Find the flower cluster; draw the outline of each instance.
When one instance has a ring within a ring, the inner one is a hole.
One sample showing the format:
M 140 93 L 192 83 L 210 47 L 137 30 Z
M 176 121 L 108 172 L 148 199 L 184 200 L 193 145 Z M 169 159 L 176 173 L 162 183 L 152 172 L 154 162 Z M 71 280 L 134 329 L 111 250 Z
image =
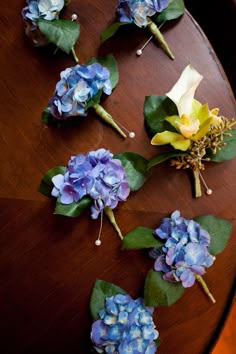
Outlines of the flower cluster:
M 225 145 L 223 138 L 227 135 L 226 131 L 231 129 L 232 122 L 228 121 L 226 117 L 218 116 L 219 109 L 215 108 L 210 110 L 207 103 L 203 105 L 194 98 L 195 91 L 203 78 L 192 66 L 188 65 L 182 73 L 179 79 L 170 91 L 166 94 L 175 104 L 179 115 L 168 116 L 164 119 L 176 130 L 175 132 L 166 130 L 162 132 L 158 132 L 152 139 L 151 144 L 156 145 L 160 145 L 171 144 L 174 149 L 191 152 L 184 157 L 179 158 L 172 164 L 179 168 L 205 169 L 201 159 L 206 155 L 207 150 L 215 154 L 221 146 Z
M 100 319 L 94 322 L 92 326 L 91 339 L 94 345 L 94 349 L 99 353 L 130 354 L 155 354 L 157 347 L 154 341 L 159 336 L 152 319 L 153 308 L 144 306 L 143 299 L 139 298 L 134 300 L 128 295 L 119 294 L 105 299 L 105 307 L 100 311 L 99 315 Z
M 27 6 L 23 8 L 22 13 L 22 15 L 25 21 L 29 21 L 30 22 L 34 25 L 36 26 L 39 18 L 45 19 L 50 21 L 58 18 L 60 12 L 63 8 L 65 4 L 65 0 L 26 0 Z
M 68 163 L 67 169 L 64 174 L 59 174 L 53 177 L 52 180 L 54 187 L 51 192 L 52 196 L 57 197 L 62 204 L 70 204 L 78 201 L 85 196 L 89 196 L 93 201 L 91 208 L 91 217 L 96 220 L 101 211 L 105 208 L 115 209 L 119 201 L 125 201 L 129 194 L 130 190 L 126 174 L 120 160 L 114 159 L 110 151 L 103 149 L 98 149 L 100 150 L 90 152 L 85 155 L 80 153 L 76 156 L 72 156 Z
M 110 95 L 112 90 L 112 85 L 110 79 L 110 73 L 107 68 L 98 63 L 94 63 L 89 65 L 76 65 L 61 72 L 60 76 L 60 80 L 56 85 L 54 95 L 50 101 L 50 111 L 53 116 L 58 119 L 65 119 L 72 116 L 86 116 L 88 112 L 86 112 L 88 104 L 96 95 L 101 95 L 103 91 L 105 94 Z
M 206 230 L 202 229 L 200 225 L 193 220 L 188 220 L 180 216 L 180 211 L 175 211 L 170 218 L 164 218 L 159 228 L 154 231 L 154 235 L 159 238 L 166 241 L 164 246 L 160 249 L 155 249 L 150 252 L 151 257 L 156 258 L 154 266 L 155 270 L 165 273 L 163 279 L 173 282 L 182 282 L 183 288 L 191 287 L 194 283 L 197 275 L 201 275 L 205 273 L 205 267 L 210 267 L 216 258 L 210 254 L 208 250 L 208 247 L 210 243 L 210 235 Z
M 133 0 L 119 0 L 117 11 L 119 22 L 134 23 L 140 27 L 146 27 L 148 23 L 148 18 L 165 9 L 168 5 L 168 0 L 137 0 L 139 1 Z

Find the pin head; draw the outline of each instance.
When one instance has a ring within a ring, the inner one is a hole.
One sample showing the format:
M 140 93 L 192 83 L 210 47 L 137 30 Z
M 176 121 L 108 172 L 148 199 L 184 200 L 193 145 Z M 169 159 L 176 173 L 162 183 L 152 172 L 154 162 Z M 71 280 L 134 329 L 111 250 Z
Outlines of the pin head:
M 206 191 L 207 196 L 208 195 L 211 195 L 213 193 L 212 189 L 209 189 L 209 187 Z
M 140 49 L 139 48 L 136 52 L 137 57 L 138 56 L 141 56 L 142 54 L 142 50 Z
M 96 247 L 97 246 L 100 246 L 101 244 L 101 240 L 99 239 L 98 238 L 95 242 Z
M 135 133 L 134 132 L 130 132 L 129 135 L 130 138 L 134 138 L 135 137 Z
M 76 21 L 78 17 L 78 15 L 76 14 L 72 14 L 71 19 L 72 21 Z

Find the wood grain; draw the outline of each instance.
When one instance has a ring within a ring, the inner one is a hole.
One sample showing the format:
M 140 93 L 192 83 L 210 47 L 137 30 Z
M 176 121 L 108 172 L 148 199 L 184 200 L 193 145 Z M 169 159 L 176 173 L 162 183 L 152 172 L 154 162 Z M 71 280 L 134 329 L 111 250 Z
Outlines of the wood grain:
M 195 97 L 213 107 L 218 106 L 223 114 L 229 118 L 235 116 L 235 107 L 230 88 L 223 71 L 209 43 L 191 16 L 187 13 L 179 20 L 164 26 L 162 30 L 176 57 L 173 63 L 153 42 L 147 47 L 142 57 L 138 58 L 134 54 L 150 35 L 146 32 L 135 28 L 121 31 L 113 39 L 100 46 L 99 35 L 112 19 L 116 4 L 116 0 L 72 1 L 63 14 L 68 19 L 72 13 L 78 13 L 82 32 L 75 48 L 82 63 L 94 56 L 114 53 L 119 67 L 120 82 L 110 97 L 103 101 L 103 105 L 117 121 L 136 132 L 136 139 L 122 140 L 111 128 L 100 122 L 92 112 L 76 126 L 65 130 L 45 127 L 40 122 L 40 115 L 53 92 L 61 70 L 74 65 L 72 59 L 62 53 L 32 48 L 24 36 L 23 22 L 20 14 L 24 1 L 13 0 L 1 4 L 0 24 L 2 38 L 0 64 L 1 111 L 0 134 L 1 163 L 2 167 L 0 190 L 1 235 L 0 240 L 0 352 L 4 354 L 71 353 L 90 353 L 89 336 L 91 322 L 88 309 L 88 302 L 94 280 L 98 278 L 113 282 L 122 287 L 133 296 L 141 295 L 146 272 L 152 267 L 152 262 L 144 252 L 121 251 L 120 242 L 108 221 L 104 221 L 101 247 L 96 247 L 94 243 L 99 229 L 99 221 L 91 221 L 87 212 L 77 220 L 53 215 L 54 201 L 39 194 L 37 188 L 44 172 L 57 165 L 66 165 L 70 155 L 104 147 L 114 152 L 134 151 L 150 159 L 158 150 L 151 146 L 143 125 L 143 104 L 145 95 L 163 94 L 171 88 L 186 65 L 190 62 L 204 77 Z M 236 161 L 229 161 L 222 164 L 208 164 L 204 177 L 214 192 L 211 197 L 205 196 L 197 200 L 193 199 L 190 176 L 184 171 L 177 172 L 166 164 L 156 168 L 143 188 L 131 196 L 127 202 L 117 208 L 116 217 L 124 234 L 139 225 L 155 228 L 161 219 L 177 208 L 187 218 L 208 214 L 213 214 L 233 222 L 233 232 L 224 252 L 218 256 L 214 266 L 208 270 L 205 279 L 218 302 L 212 306 L 197 285 L 187 291 L 179 301 L 169 308 L 158 308 L 155 312 L 155 321 L 162 340 L 159 353 L 199 354 L 207 350 L 223 320 L 226 306 L 230 299 L 236 265 L 235 214 L 236 197 L 235 190 Z

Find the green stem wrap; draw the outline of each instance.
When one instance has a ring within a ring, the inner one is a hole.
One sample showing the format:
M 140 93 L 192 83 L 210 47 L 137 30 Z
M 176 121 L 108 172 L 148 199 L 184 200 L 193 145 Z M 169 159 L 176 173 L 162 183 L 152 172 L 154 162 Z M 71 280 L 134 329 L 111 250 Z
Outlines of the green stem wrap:
M 120 128 L 113 119 L 111 115 L 107 112 L 106 111 L 101 105 L 97 103 L 98 104 L 94 104 L 93 107 L 95 111 L 98 115 L 100 117 L 107 123 L 113 127 L 123 138 L 124 138 L 128 137 L 126 135 Z
M 207 286 L 207 285 L 203 279 L 200 275 L 196 275 L 196 277 L 195 275 L 196 279 L 201 285 L 204 291 L 212 302 L 212 303 L 216 303 L 216 300 L 215 299 L 209 290 Z
M 199 175 L 199 170 L 197 169 L 195 170 L 193 170 L 194 181 L 195 189 L 195 196 L 196 198 L 201 197 L 202 193 L 201 192 L 201 187 Z
M 114 215 L 113 210 L 107 207 L 104 210 L 105 214 L 106 214 L 110 221 L 117 233 L 121 240 L 123 240 L 123 236 L 119 227 L 116 222 Z
M 159 43 L 161 47 L 168 56 L 173 60 L 175 59 L 175 58 L 168 45 L 159 29 L 155 23 L 150 19 L 147 20 L 149 21 L 147 26 L 154 37 Z
M 71 50 L 73 57 L 76 63 L 80 62 L 79 61 L 79 60 L 76 54 L 74 47 L 72 47 Z

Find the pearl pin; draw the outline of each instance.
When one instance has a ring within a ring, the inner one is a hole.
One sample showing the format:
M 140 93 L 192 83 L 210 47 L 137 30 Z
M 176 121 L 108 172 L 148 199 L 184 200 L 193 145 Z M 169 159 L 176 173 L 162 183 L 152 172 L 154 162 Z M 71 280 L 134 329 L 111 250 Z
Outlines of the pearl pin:
M 72 21 L 76 21 L 78 19 L 78 15 L 76 14 L 72 14 L 71 19 Z
M 98 239 L 95 241 L 95 245 L 98 246 L 100 246 L 102 242 L 100 241 L 102 240 Z

